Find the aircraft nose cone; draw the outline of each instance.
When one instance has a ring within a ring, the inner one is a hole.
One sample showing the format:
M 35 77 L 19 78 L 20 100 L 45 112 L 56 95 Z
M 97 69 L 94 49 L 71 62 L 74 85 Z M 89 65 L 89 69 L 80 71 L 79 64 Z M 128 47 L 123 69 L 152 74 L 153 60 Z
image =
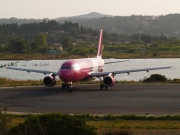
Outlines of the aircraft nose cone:
M 73 82 L 74 78 L 73 75 L 73 71 L 69 70 L 59 70 L 59 77 L 62 81 L 67 82 Z

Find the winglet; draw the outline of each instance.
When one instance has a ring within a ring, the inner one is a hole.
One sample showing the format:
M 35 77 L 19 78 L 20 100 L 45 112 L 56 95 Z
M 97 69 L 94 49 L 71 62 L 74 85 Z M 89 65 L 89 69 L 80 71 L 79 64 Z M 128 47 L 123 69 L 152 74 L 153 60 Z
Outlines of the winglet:
M 100 33 L 99 42 L 98 46 L 97 57 L 103 58 L 102 57 L 102 51 L 103 49 L 102 44 L 103 30 L 101 30 Z

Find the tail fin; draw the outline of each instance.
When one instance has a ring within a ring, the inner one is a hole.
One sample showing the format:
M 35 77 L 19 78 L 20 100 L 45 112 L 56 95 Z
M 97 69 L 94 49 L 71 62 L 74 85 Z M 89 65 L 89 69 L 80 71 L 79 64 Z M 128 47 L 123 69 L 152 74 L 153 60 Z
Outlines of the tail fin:
M 101 30 L 100 33 L 99 41 L 97 54 L 97 58 L 102 58 L 102 52 L 103 48 L 102 44 L 103 30 Z

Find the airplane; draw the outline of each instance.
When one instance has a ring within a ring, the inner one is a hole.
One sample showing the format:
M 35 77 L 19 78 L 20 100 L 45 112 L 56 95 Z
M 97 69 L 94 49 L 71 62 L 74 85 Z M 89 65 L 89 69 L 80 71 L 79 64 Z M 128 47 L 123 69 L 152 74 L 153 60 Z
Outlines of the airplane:
M 44 85 L 48 87 L 51 87 L 55 85 L 57 81 L 55 76 L 59 76 L 59 78 L 63 81 L 62 85 L 62 89 L 66 89 L 69 91 L 67 92 L 72 92 L 72 84 L 73 82 L 82 81 L 89 81 L 98 78 L 101 80 L 100 89 L 107 88 L 115 85 L 116 81 L 115 76 L 117 74 L 121 74 L 125 73 L 129 74 L 132 72 L 138 72 L 145 71 L 149 72 L 151 70 L 167 69 L 171 68 L 170 66 L 164 67 L 158 67 L 139 69 L 126 70 L 112 71 L 104 72 L 104 65 L 107 64 L 115 63 L 120 62 L 125 62 L 123 61 L 108 62 L 106 63 L 105 64 L 104 59 L 102 59 L 102 52 L 103 48 L 102 44 L 103 36 L 103 30 L 100 30 L 99 42 L 98 46 L 96 58 L 73 59 L 71 59 L 64 62 L 61 66 L 59 70 L 55 72 L 53 71 L 35 70 L 31 69 L 19 68 L 11 67 L 7 67 L 7 69 L 17 70 L 31 72 L 41 73 L 46 74 L 50 74 L 44 78 L 43 81 Z

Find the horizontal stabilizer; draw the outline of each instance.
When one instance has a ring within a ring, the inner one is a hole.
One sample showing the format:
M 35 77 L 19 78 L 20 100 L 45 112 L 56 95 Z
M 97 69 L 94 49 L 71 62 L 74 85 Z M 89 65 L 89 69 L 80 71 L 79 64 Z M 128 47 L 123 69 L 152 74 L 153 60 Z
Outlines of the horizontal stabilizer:
M 107 62 L 104 64 L 109 64 L 122 62 L 131 61 L 129 60 L 125 60 L 123 61 L 117 61 L 111 62 Z

